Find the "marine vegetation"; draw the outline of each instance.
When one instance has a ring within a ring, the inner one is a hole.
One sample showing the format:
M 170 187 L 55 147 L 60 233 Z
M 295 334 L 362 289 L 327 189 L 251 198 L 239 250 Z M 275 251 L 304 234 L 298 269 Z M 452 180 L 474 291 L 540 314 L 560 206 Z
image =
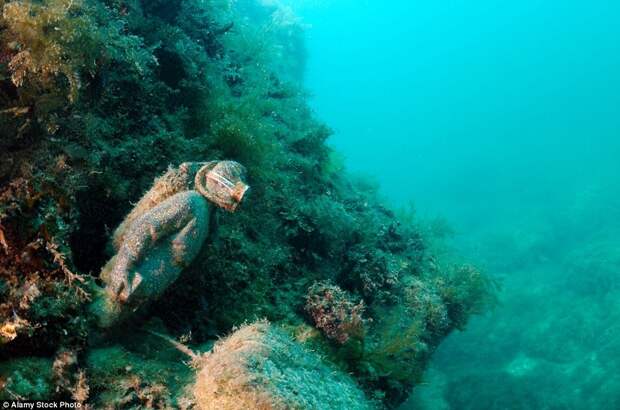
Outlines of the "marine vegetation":
M 341 344 L 345 344 L 351 337 L 363 338 L 364 326 L 362 314 L 364 310 L 363 302 L 358 303 L 354 303 L 343 290 L 337 286 L 322 282 L 316 282 L 308 290 L 305 309 L 311 317 L 315 327 L 323 331 L 327 338 L 333 339 Z
M 309 408 L 341 400 L 341 408 L 396 407 L 407 398 L 412 387 L 419 382 L 432 352 L 453 329 L 463 329 L 471 315 L 483 312 L 493 299 L 494 283 L 473 267 L 439 259 L 417 220 L 401 222 L 367 183 L 349 177 L 326 142 L 331 131 L 312 116 L 299 81 L 304 61 L 302 24 L 274 6 L 219 0 L 0 0 L 0 341 L 0 398 L 72 399 L 99 408 L 208 408 L 203 398 L 242 392 L 248 402 L 268 408 Z M 106 278 L 105 265 L 117 251 L 121 238 L 113 232 L 132 211 L 157 178 L 183 163 L 230 159 L 245 165 L 250 190 L 234 215 L 218 210 L 209 222 L 209 238 L 156 300 L 108 329 L 100 329 L 94 307 Z M 203 359 L 202 367 L 192 367 L 169 339 L 185 345 Z M 263 391 L 248 387 L 254 379 L 266 382 Z M 312 384 L 318 381 L 339 391 L 333 394 Z

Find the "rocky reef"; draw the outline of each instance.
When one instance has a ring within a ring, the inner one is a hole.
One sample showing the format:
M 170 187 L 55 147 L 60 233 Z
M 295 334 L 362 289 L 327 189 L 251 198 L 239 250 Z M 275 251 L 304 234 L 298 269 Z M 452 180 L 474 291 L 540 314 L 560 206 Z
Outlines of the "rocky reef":
M 331 131 L 312 116 L 299 83 L 303 70 L 303 29 L 298 19 L 276 6 L 220 0 L 0 0 L 0 331 L 0 398 L 72 399 L 99 408 L 208 408 L 201 399 L 212 394 L 224 399 L 256 378 L 265 381 L 264 391 L 244 390 L 245 405 L 258 408 L 315 408 L 314 403 L 342 400 L 342 408 L 394 407 L 406 399 L 412 387 L 420 381 L 431 353 L 452 330 L 463 328 L 471 315 L 482 312 L 493 300 L 494 284 L 475 268 L 438 255 L 419 221 L 402 218 L 382 204 L 372 184 L 350 177 L 326 143 Z M 104 265 L 114 255 L 113 233 L 141 197 L 171 165 L 229 158 L 245 165 L 251 190 L 235 215 L 219 212 L 211 223 L 217 226 L 194 260 L 152 305 L 139 311 L 126 323 L 110 330 L 99 329 L 92 313 Z M 337 395 L 310 385 L 318 380 L 341 392 Z M 188 363 L 183 345 L 197 357 Z M 217 337 L 230 336 L 212 347 Z M 232 329 L 262 319 L 253 325 Z

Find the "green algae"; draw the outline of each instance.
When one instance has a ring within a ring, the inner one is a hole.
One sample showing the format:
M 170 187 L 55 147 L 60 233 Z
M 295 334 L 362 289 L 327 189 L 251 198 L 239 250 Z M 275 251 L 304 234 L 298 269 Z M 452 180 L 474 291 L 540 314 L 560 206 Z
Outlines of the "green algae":
M 20 358 L 0 363 L 0 375 L 2 375 L 4 385 L 2 391 L 0 391 L 0 399 L 4 400 L 8 400 L 20 398 L 26 398 L 34 400 L 43 400 L 49 398 L 52 394 L 53 385 L 52 380 L 52 359 L 31 357 L 29 358 Z

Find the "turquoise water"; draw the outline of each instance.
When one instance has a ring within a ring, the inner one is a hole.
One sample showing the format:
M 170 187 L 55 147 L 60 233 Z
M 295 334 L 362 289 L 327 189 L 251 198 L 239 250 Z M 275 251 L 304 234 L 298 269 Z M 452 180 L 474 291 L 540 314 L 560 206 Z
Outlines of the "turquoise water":
M 323 410 L 379 408 L 404 410 L 471 409 L 620 409 L 620 151 L 619 6 L 608 2 L 554 2 L 303 0 L 0 0 L 0 401 L 33 399 L 74 400 L 94 408 L 283 408 Z
M 398 1 L 302 1 L 291 3 L 307 24 L 309 58 L 306 80 L 317 115 L 336 130 L 331 144 L 344 154 L 348 167 L 378 181 L 386 201 L 399 206 L 413 202 L 420 216 L 427 218 L 444 217 L 454 229 L 453 246 L 503 281 L 502 304 L 491 314 L 473 321 L 465 332 L 454 334 L 437 352 L 426 382 L 405 408 L 442 409 L 587 409 L 620 408 L 620 161 L 620 3 L 596 0 L 552 2 L 528 0 L 519 2 L 471 1 L 428 2 Z

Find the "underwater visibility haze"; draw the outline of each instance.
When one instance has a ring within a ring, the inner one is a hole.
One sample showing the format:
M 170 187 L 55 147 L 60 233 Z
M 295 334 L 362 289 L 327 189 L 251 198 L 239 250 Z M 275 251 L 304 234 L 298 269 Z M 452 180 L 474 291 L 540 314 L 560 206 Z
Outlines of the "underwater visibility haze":
M 346 158 L 347 167 L 375 179 L 385 200 L 407 209 L 412 203 L 417 214 L 445 229 L 450 245 L 502 282 L 499 304 L 489 315 L 472 320 L 466 331 L 453 334 L 441 345 L 423 382 L 403 409 L 620 409 L 620 329 L 617 322 L 620 311 L 620 29 L 616 23 L 620 13 L 620 4 L 606 1 L 542 1 L 498 2 L 482 1 L 421 2 L 415 1 L 298 3 L 308 26 L 309 61 L 306 81 L 315 111 L 336 131 L 330 141 Z
M 620 409 L 620 123 L 620 5 L 602 1 L 445 2 L 341 0 L 0 0 L 0 401 L 50 400 L 99 409 Z

